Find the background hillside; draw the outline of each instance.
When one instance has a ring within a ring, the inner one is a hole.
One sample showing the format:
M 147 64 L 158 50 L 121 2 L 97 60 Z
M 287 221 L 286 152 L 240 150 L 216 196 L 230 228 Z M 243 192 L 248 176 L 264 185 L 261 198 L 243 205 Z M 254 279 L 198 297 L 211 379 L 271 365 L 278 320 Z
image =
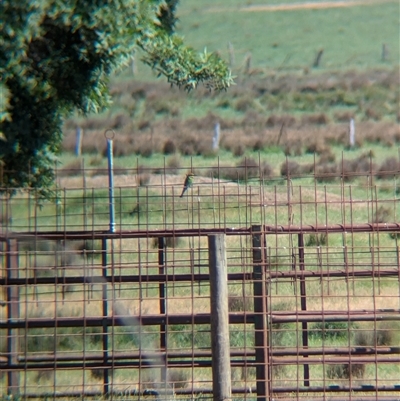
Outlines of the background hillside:
M 75 150 L 76 126 L 83 129 L 83 152 L 90 155 L 90 165 L 101 166 L 106 162 L 102 156 L 106 145 L 103 134 L 106 128 L 116 129 L 115 151 L 121 167 L 136 165 L 138 156 L 141 165 L 152 166 L 156 155 L 173 155 L 172 167 L 185 165 L 185 157 L 203 158 L 220 158 L 230 164 L 235 157 L 251 156 L 255 152 L 260 152 L 282 161 L 286 155 L 300 157 L 314 151 L 339 155 L 348 146 L 348 124 L 352 117 L 356 123 L 356 138 L 360 151 L 370 150 L 373 143 L 375 155 L 396 156 L 400 136 L 398 123 L 400 119 L 399 104 L 399 3 L 395 1 L 320 1 L 310 2 L 242 1 L 232 0 L 206 1 L 184 0 L 179 7 L 178 33 L 184 36 L 187 43 L 198 50 L 218 51 L 230 64 L 237 84 L 227 91 L 217 94 L 201 88 L 188 94 L 168 85 L 140 63 L 140 54 L 135 54 L 135 62 L 111 80 L 110 89 L 113 99 L 113 106 L 101 115 L 83 117 L 74 116 L 65 122 L 63 167 L 72 168 L 77 163 L 70 153 Z M 220 152 L 216 153 L 210 149 L 215 122 L 220 122 L 221 134 Z M 275 168 L 272 174 L 280 174 Z

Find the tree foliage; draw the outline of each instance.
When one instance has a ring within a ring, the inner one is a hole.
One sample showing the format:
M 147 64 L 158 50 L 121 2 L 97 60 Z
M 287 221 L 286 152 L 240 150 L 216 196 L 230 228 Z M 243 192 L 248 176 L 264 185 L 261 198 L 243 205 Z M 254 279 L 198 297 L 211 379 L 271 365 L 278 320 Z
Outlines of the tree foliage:
M 55 155 L 60 151 L 62 136 L 61 126 L 64 117 L 76 109 L 84 113 L 96 112 L 109 105 L 110 99 L 107 91 L 108 79 L 111 73 L 124 66 L 137 48 L 142 49 L 143 61 L 159 74 L 165 76 L 168 82 L 188 90 L 194 89 L 201 81 L 211 89 L 219 90 L 227 88 L 233 80 L 225 63 L 215 54 L 206 52 L 199 54 L 184 44 L 182 40 L 175 32 L 177 0 L 110 0 L 106 2 L 95 0 L 17 0 L 3 0 L 0 5 L 0 16 L 3 28 L 0 46 L 1 99 L 0 104 L 0 157 L 1 179 L 0 186 L 12 192 L 15 188 L 28 187 L 37 188 L 41 196 L 49 197 L 54 178 Z

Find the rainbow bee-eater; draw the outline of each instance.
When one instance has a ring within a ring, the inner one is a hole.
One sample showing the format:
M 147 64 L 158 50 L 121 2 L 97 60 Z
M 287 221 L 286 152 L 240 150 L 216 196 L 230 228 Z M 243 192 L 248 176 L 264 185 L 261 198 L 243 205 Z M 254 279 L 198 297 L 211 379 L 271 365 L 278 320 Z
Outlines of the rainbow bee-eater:
M 192 187 L 193 183 L 194 174 L 191 172 L 187 174 L 184 182 L 184 186 L 181 194 L 180 197 L 183 197 L 184 193 L 188 190 L 187 189 Z

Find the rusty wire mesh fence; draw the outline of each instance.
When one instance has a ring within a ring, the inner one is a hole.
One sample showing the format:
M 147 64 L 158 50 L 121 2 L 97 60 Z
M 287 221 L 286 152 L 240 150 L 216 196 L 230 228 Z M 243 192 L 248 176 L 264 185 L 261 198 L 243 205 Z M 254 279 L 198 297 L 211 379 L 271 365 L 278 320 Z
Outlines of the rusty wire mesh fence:
M 224 235 L 227 270 L 229 326 L 230 380 L 233 399 L 400 400 L 400 242 L 399 171 L 389 171 L 385 179 L 379 180 L 372 174 L 337 177 L 333 174 L 266 178 L 261 169 L 254 171 L 245 166 L 234 170 L 235 180 L 221 179 L 223 168 L 207 169 L 195 168 L 194 186 L 180 199 L 184 171 L 172 175 L 165 167 L 152 175 L 143 168 L 121 171 L 114 178 L 114 221 L 110 222 L 110 193 L 105 170 L 94 175 L 84 169 L 78 177 L 58 177 L 53 202 L 43 202 L 34 190 L 19 192 L 11 198 L 4 194 L 1 201 L 0 257 L 2 261 L 0 339 L 1 393 L 33 398 L 104 397 L 119 399 L 173 399 L 208 399 L 213 397 L 211 316 L 208 236 L 218 234 Z

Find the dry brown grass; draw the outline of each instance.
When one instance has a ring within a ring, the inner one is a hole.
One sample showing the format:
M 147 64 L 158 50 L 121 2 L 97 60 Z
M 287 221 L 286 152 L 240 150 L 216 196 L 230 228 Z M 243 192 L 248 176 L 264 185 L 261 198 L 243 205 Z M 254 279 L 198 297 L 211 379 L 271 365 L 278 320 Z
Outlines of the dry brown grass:
M 277 146 L 278 140 L 286 156 L 299 156 L 305 153 L 315 153 L 325 158 L 325 162 L 333 162 L 333 154 L 330 148 L 333 145 L 348 146 L 348 124 L 344 123 L 328 124 L 297 124 L 287 117 L 270 116 L 267 120 L 263 117 L 253 124 L 232 120 L 230 126 L 211 113 L 203 118 L 184 120 L 166 120 L 153 122 L 143 130 L 133 130 L 129 128 L 118 130 L 114 142 L 114 153 L 117 157 L 135 154 L 147 157 L 157 153 L 162 153 L 166 155 L 177 153 L 187 156 L 202 155 L 207 157 L 215 154 L 211 148 L 214 125 L 218 119 L 221 124 L 221 130 L 220 149 L 226 149 L 236 156 L 242 156 L 248 151 L 263 151 L 272 146 Z M 358 122 L 356 126 L 356 141 L 358 148 L 365 142 L 382 144 L 388 146 L 394 146 L 400 142 L 400 135 L 397 124 L 382 122 Z M 84 129 L 83 133 L 82 148 L 82 153 L 105 154 L 106 148 L 106 143 L 103 130 Z M 74 152 L 75 148 L 76 133 L 74 129 L 66 130 L 62 148 L 69 152 Z M 286 121 L 283 130 L 282 129 L 282 121 Z M 389 165 L 383 167 L 388 170 Z
M 379 179 L 399 177 L 400 175 L 400 161 L 393 157 L 391 157 L 384 160 L 379 168 L 377 175 L 378 180 Z

